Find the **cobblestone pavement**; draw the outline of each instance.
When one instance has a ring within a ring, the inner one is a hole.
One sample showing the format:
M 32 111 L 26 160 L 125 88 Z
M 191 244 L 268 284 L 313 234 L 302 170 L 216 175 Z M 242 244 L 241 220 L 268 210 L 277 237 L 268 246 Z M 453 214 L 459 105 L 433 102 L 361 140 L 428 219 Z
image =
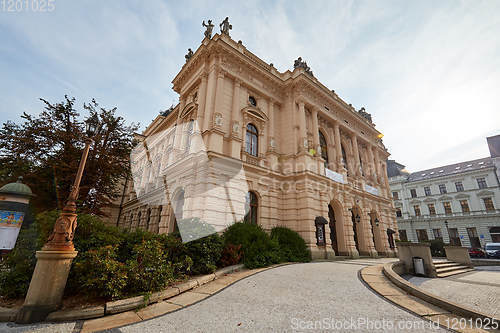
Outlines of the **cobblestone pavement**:
M 335 330 L 331 327 L 337 325 L 336 331 L 345 332 L 401 332 L 405 331 L 418 332 L 442 332 L 446 330 L 430 327 L 429 323 L 389 303 L 369 290 L 358 278 L 358 270 L 365 266 L 387 262 L 387 259 L 362 259 L 336 262 L 320 262 L 283 266 L 256 274 L 238 282 L 207 299 L 184 309 L 146 321 L 111 330 L 107 332 L 189 332 L 278 331 L 306 331 Z M 379 326 L 370 327 L 366 322 Z
M 481 266 L 474 268 L 477 270 L 445 278 L 432 279 L 419 277 L 410 277 L 406 279 L 412 283 L 427 291 L 451 301 L 491 315 L 500 316 L 500 266 Z

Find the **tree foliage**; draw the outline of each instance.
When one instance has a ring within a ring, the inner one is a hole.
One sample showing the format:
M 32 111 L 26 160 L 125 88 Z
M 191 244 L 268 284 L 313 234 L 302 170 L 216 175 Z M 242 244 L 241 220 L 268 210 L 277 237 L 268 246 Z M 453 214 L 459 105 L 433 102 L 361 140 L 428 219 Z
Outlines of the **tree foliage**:
M 89 103 L 83 103 L 83 118 L 75 108 L 75 99 L 65 96 L 64 101 L 54 104 L 44 99 L 40 99 L 44 104 L 44 109 L 38 116 L 25 113 L 20 117 L 24 120 L 19 124 L 7 120 L 0 130 L 0 183 L 14 181 L 19 176 L 23 176 L 25 181 L 37 195 L 32 201 L 36 209 L 40 211 L 62 207 L 70 191 L 86 140 L 84 120 L 96 114 L 101 124 L 93 140 L 80 187 L 79 207 L 84 211 L 100 215 L 104 214 L 102 208 L 118 197 L 118 184 L 129 172 L 129 156 L 133 143 L 133 134 L 139 127 L 135 124 L 127 125 L 122 117 L 116 115 L 116 108 L 108 109 L 102 108 L 94 99 Z

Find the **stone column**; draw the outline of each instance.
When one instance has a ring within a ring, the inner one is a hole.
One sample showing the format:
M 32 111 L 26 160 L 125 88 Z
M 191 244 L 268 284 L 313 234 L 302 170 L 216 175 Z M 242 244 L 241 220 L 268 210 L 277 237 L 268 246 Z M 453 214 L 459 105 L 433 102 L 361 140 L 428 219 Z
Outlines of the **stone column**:
M 230 142 L 231 148 L 231 157 L 238 159 L 240 159 L 241 143 L 240 139 L 242 130 L 242 117 L 240 107 L 240 89 L 241 83 L 239 79 L 234 79 L 233 86 L 232 108 L 231 113 L 231 121 L 229 125 L 229 137 L 233 137 Z
M 268 147 L 270 147 L 272 149 L 274 148 L 269 146 L 272 146 L 271 145 L 271 140 L 275 139 L 274 138 L 274 104 L 273 100 L 269 100 L 268 103 L 268 116 L 269 120 L 268 131 L 268 136 L 269 142 Z
M 306 120 L 305 107 L 304 102 L 300 101 L 299 104 L 299 152 L 302 152 L 307 150 L 307 137 Z
M 340 173 L 343 171 L 344 167 L 343 168 L 342 157 L 342 150 L 340 134 L 340 128 L 338 122 L 335 122 L 334 127 L 334 135 L 335 141 L 336 155 L 337 159 L 336 160 L 337 168 L 337 172 Z
M 215 70 L 214 68 L 209 72 L 208 77 L 207 88 L 205 104 L 205 109 L 203 123 L 202 132 L 209 129 L 211 124 L 211 120 L 214 112 L 214 103 L 215 97 L 216 79 L 217 79 Z
M 153 232 L 154 232 L 157 230 L 157 226 L 156 225 L 158 222 L 159 206 L 156 205 L 151 208 L 151 213 L 149 226 L 148 231 Z
M 380 165 L 378 152 L 376 149 L 374 153 L 375 169 L 376 181 L 378 184 L 382 184 L 382 180 L 380 172 Z
M 198 100 L 197 121 L 197 125 L 199 130 L 202 131 L 203 129 L 203 125 L 204 117 L 206 112 L 207 84 L 207 74 L 202 72 L 201 76 L 201 80 L 200 87 L 198 91 Z
M 314 149 L 318 152 L 318 155 L 321 155 L 319 154 L 320 150 L 319 135 L 318 116 L 318 112 L 316 108 L 313 108 L 312 111 L 312 121 L 313 141 L 313 145 Z
M 368 157 L 369 161 L 370 177 L 375 183 L 376 181 L 375 165 L 374 160 L 373 147 L 374 146 L 370 145 L 368 147 Z
M 352 134 L 353 156 L 354 154 L 354 171 L 357 176 L 361 176 L 360 167 L 360 162 L 359 149 L 357 140 L 357 136 L 354 134 Z

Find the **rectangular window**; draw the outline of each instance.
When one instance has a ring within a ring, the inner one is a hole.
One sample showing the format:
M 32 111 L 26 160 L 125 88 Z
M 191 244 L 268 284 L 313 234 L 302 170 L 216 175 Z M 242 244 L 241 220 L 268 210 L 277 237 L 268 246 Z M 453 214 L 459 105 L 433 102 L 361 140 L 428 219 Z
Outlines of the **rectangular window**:
M 402 212 L 400 208 L 396 208 L 396 217 L 402 217 Z
M 431 190 L 429 186 L 425 186 L 424 189 L 424 191 L 426 196 L 430 196 L 431 194 Z
M 446 194 L 447 192 L 446 185 L 444 184 L 439 184 L 439 189 L 441 194 Z
M 468 202 L 467 200 L 460 200 L 460 203 L 462 210 L 463 213 L 469 213 L 470 211 L 469 207 Z
M 461 192 L 464 191 L 463 183 L 459 181 L 460 182 L 455 182 L 456 190 L 457 192 Z
M 441 229 L 433 229 L 433 233 L 434 239 L 438 239 L 442 240 L 443 239 Z
M 477 178 L 477 182 L 479 189 L 483 189 L 487 187 L 487 185 L 486 181 L 484 177 L 480 178 Z
M 434 204 L 428 204 L 429 214 L 431 216 L 435 216 L 436 214 L 436 212 Z
M 446 215 L 450 215 L 452 214 L 451 203 L 449 202 L 443 202 L 443 207 Z
M 491 198 L 483 198 L 483 200 L 485 207 L 486 211 L 494 211 L 495 209 L 495 208 L 493 204 L 493 202 Z
M 398 192 L 392 192 L 393 199 L 395 200 L 399 200 L 399 196 Z
M 418 242 L 423 242 L 428 240 L 428 234 L 426 229 L 418 229 L 416 230 Z
M 401 230 L 400 228 L 399 232 L 399 236 L 401 241 L 408 241 L 408 239 L 407 235 L 406 230 Z
M 416 198 L 417 196 L 416 189 L 411 189 L 410 192 L 412 198 Z
M 415 216 L 421 216 L 421 213 L 419 205 L 414 205 L 414 208 Z
M 460 235 L 459 237 L 458 229 L 456 228 L 449 228 L 448 233 L 449 231 L 450 240 L 450 244 L 456 246 L 461 246 Z
M 470 246 L 473 248 L 481 248 L 480 240 L 477 233 L 477 229 L 474 227 L 470 227 L 472 228 L 467 228 L 467 231 L 470 242 Z

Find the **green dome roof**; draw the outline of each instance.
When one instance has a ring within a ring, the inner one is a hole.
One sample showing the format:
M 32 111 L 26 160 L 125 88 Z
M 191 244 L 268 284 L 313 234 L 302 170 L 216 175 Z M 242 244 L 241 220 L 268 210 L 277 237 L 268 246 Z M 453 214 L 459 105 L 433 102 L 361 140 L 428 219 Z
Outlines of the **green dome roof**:
M 31 196 L 33 195 L 31 189 L 27 185 L 22 183 L 22 179 L 21 175 L 16 182 L 10 183 L 5 185 L 0 188 L 0 193 L 17 195 L 24 196 Z

